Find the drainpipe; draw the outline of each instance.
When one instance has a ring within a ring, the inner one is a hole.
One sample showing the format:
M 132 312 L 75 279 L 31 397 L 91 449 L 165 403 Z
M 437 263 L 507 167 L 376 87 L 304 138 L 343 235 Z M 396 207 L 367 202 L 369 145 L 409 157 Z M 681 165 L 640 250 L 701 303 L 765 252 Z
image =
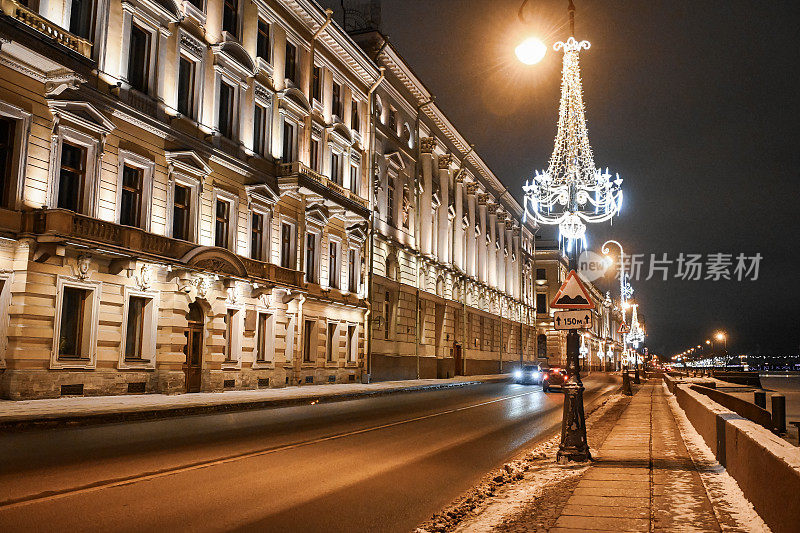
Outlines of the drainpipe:
M 314 65 L 315 43 L 317 39 L 321 34 L 329 25 L 331 23 L 333 12 L 330 8 L 325 10 L 326 19 L 312 36 L 310 43 L 310 63 L 311 67 L 308 85 L 308 94 L 311 95 L 313 90 L 313 77 Z
M 369 169 L 369 200 L 370 212 L 368 222 L 368 228 L 367 251 L 369 263 L 366 282 L 367 286 L 366 296 L 367 310 L 365 314 L 365 322 L 367 327 L 366 338 L 366 380 L 368 384 L 371 380 L 372 362 L 372 342 L 373 338 L 372 315 L 373 284 L 374 252 L 374 208 L 376 200 L 374 196 L 374 185 L 373 181 L 375 172 L 376 127 L 374 113 L 374 92 L 384 79 L 385 68 L 381 66 L 379 69 L 380 73 L 378 78 L 368 90 L 368 108 L 370 119 L 370 137 L 369 141 L 370 145 L 369 155 L 370 159 Z

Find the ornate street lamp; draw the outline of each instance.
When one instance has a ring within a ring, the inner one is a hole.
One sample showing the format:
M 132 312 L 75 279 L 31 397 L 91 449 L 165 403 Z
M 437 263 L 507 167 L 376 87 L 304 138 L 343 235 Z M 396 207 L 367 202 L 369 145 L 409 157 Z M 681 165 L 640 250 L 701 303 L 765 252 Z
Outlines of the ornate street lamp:
M 577 41 L 574 37 L 574 3 L 569 0 L 568 7 L 571 35 L 567 41 L 555 43 L 554 49 L 563 51 L 562 81 L 557 132 L 547 171 L 536 173 L 532 181 L 528 180 L 523 187 L 524 193 L 525 220 L 530 216 L 539 224 L 558 225 L 560 240 L 568 254 L 570 270 L 577 270 L 577 245 L 585 246 L 586 224 L 608 221 L 619 212 L 622 202 L 621 179 L 595 166 L 594 158 L 588 139 L 579 66 L 579 52 L 590 47 L 589 41 Z M 557 457 L 560 462 L 590 460 L 590 455 L 586 436 L 585 417 L 583 405 L 583 387 L 580 375 L 580 335 L 571 329 L 566 338 L 568 381 L 564 387 L 565 396 L 560 447 Z
M 614 244 L 620 249 L 619 268 L 620 290 L 620 309 L 622 313 L 622 324 L 626 325 L 626 312 L 628 305 L 628 301 L 633 295 L 634 291 L 624 270 L 624 251 L 621 243 L 615 240 L 607 240 L 601 248 L 602 254 L 608 257 L 610 253 L 609 244 Z M 632 395 L 629 371 L 630 356 L 627 350 L 627 335 L 622 333 L 623 352 L 628 361 L 625 361 L 625 367 L 622 372 L 623 382 L 623 394 Z M 635 372 L 638 378 L 638 365 Z

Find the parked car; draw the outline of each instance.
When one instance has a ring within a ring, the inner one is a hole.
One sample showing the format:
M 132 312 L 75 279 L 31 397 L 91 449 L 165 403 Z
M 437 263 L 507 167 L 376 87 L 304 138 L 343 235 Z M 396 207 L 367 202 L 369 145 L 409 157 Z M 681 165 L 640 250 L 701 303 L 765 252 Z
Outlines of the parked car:
M 542 383 L 542 368 L 538 365 L 525 365 L 513 372 L 514 383 L 522 384 L 536 384 L 538 385 Z
M 567 372 L 560 368 L 552 367 L 543 370 L 541 381 L 542 387 L 544 392 L 548 392 L 553 387 L 561 388 L 566 382 L 568 378 Z

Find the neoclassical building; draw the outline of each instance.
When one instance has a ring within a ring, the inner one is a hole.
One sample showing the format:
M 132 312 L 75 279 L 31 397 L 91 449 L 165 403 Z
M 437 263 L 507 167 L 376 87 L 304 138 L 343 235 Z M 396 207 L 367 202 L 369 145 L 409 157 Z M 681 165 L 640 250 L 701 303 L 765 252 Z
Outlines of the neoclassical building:
M 0 398 L 20 399 L 81 395 L 215 391 L 498 372 L 538 357 L 543 324 L 536 312 L 535 226 L 522 223 L 522 208 L 448 119 L 392 45 L 378 32 L 347 33 L 314 0 L 307 0 L 1 0 L 0 15 Z

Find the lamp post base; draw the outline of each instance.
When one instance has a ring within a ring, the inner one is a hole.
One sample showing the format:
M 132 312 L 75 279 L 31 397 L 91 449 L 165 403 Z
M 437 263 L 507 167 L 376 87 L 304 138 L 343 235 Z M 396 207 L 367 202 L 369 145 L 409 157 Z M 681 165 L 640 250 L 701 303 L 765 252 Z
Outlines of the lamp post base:
M 583 462 L 591 460 L 591 456 L 588 445 L 583 404 L 583 394 L 584 388 L 580 382 L 571 381 L 563 386 L 564 398 L 561 441 L 557 455 L 557 463 L 564 464 L 571 461 L 576 462 Z
M 630 376 L 627 369 L 623 369 L 622 376 L 623 380 L 622 389 L 622 394 L 628 396 L 632 396 L 632 393 Z
M 637 366 L 634 371 L 634 382 L 635 384 L 639 384 L 641 383 L 640 378 L 639 370 L 638 366 Z

